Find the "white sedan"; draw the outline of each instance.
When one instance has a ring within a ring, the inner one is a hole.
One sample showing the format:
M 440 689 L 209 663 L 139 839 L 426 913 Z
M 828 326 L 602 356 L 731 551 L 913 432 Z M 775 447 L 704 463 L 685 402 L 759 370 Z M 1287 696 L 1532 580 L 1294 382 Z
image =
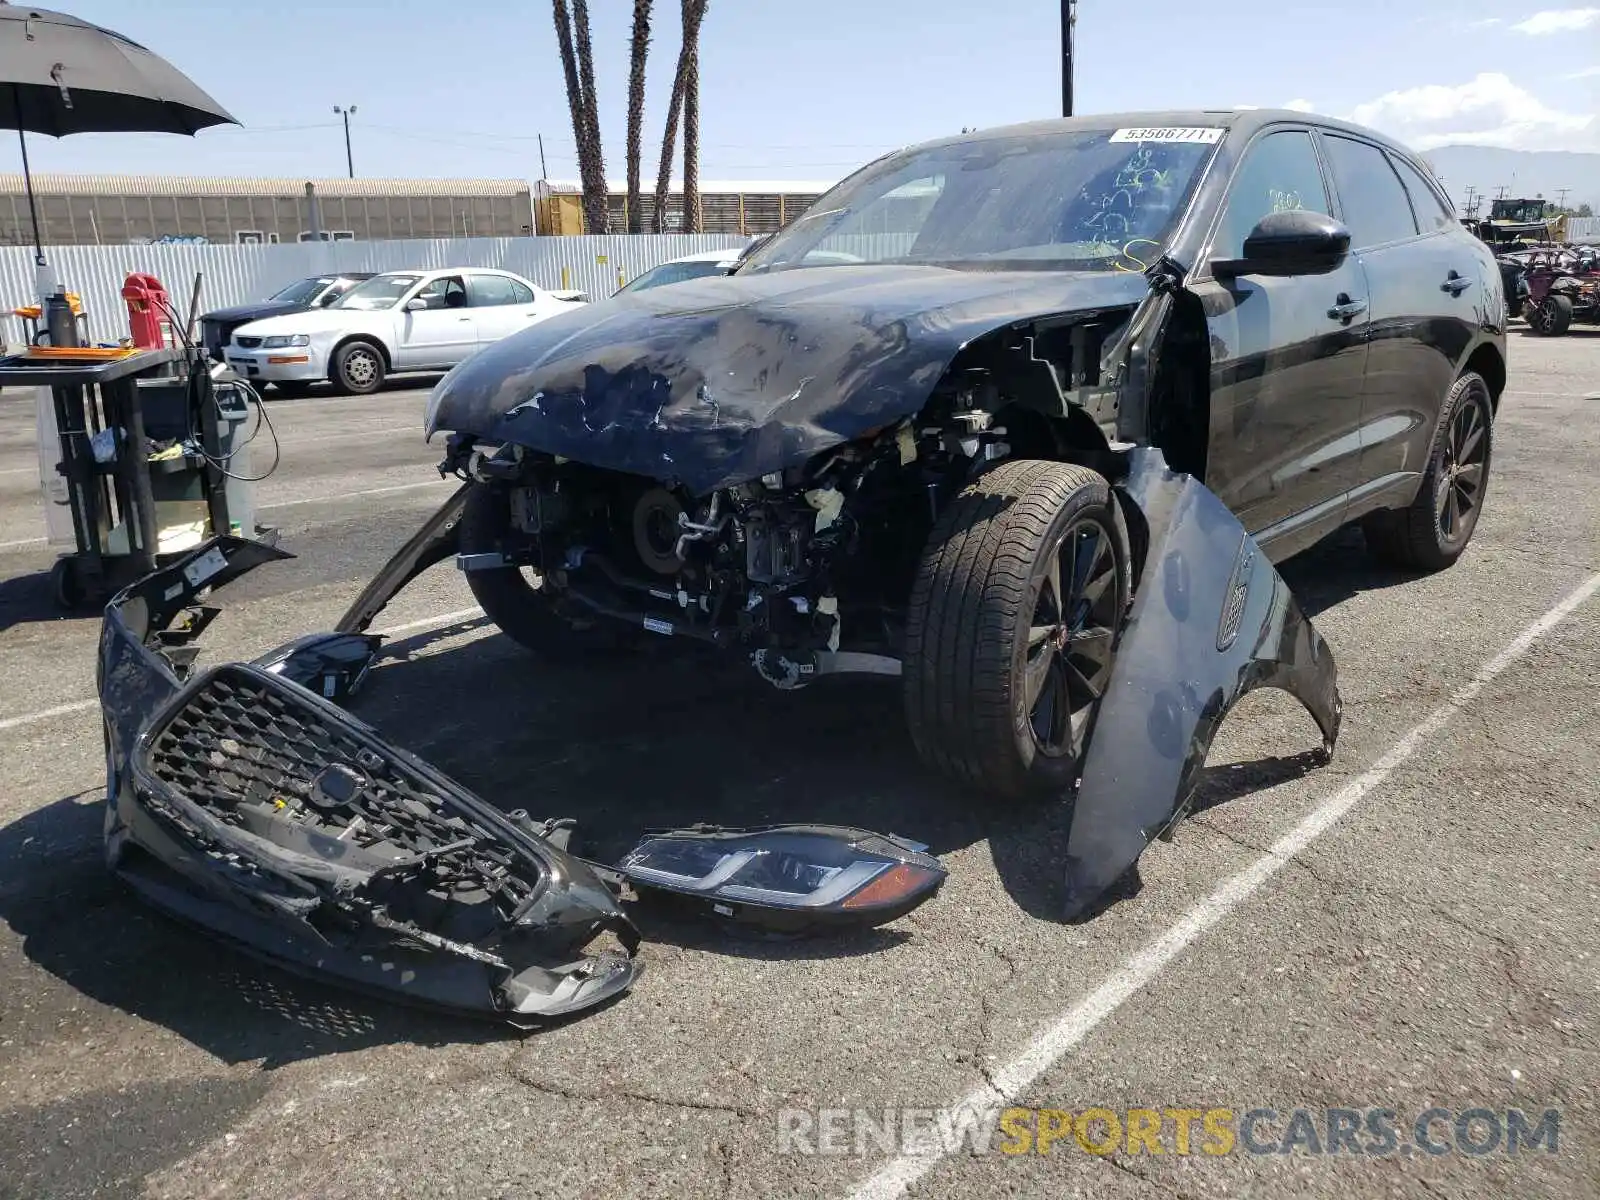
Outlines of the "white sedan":
M 225 350 L 226 361 L 244 378 L 257 385 L 271 383 L 286 395 L 301 394 L 313 383 L 327 379 L 342 391 L 361 394 L 376 391 L 389 373 L 449 369 L 480 349 L 534 323 L 585 303 L 580 292 L 550 292 L 513 273 L 485 268 L 385 272 L 352 288 L 326 308 L 268 318 L 238 327 Z

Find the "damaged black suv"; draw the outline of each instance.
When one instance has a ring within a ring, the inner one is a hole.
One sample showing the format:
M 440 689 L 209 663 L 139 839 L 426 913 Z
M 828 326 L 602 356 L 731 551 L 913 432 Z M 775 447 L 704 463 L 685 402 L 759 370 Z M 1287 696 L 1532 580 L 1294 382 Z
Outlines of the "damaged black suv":
M 450 434 L 444 469 L 463 478 L 457 550 L 473 592 L 500 630 L 539 653 L 567 651 L 630 634 L 688 636 L 741 652 L 780 689 L 840 671 L 901 675 L 913 740 L 930 763 L 999 797 L 1061 792 L 1085 767 L 1090 721 L 1107 722 L 1114 676 L 1139 710 L 1125 722 L 1160 757 L 1188 764 L 1237 694 L 1327 655 L 1269 565 L 1356 521 L 1382 559 L 1421 571 L 1449 567 L 1470 540 L 1486 493 L 1493 417 L 1505 380 L 1503 287 L 1492 255 L 1460 225 L 1436 180 L 1405 150 L 1368 130 L 1299 113 L 1263 111 L 1127 114 L 1044 122 L 954 137 L 887 155 L 855 173 L 744 260 L 735 273 L 616 297 L 511 336 L 453 370 L 429 398 L 426 432 Z M 1330 683 L 1314 708 L 1331 745 L 1338 705 Z M 1210 658 L 1187 668 L 1190 630 Z

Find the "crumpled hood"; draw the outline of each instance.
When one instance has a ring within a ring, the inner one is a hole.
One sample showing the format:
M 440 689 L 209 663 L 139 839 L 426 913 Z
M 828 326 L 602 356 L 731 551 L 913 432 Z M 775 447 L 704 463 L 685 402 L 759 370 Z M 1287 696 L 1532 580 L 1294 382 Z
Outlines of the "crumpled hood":
M 819 452 L 919 410 L 958 351 L 971 340 L 1017 321 L 1046 315 L 1133 306 L 1148 286 L 1141 274 L 1067 271 L 974 272 L 922 266 L 847 265 L 702 279 L 618 296 L 539 323 L 483 350 L 440 381 L 428 406 L 427 427 L 511 442 L 594 465 L 681 484 L 697 495 L 797 464 Z

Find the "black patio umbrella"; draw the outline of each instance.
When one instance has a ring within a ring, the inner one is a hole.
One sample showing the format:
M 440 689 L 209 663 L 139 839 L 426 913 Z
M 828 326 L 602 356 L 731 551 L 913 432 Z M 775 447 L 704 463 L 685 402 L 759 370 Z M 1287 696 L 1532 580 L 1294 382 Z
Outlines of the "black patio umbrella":
M 191 135 L 204 128 L 237 121 L 206 93 L 164 59 L 122 35 L 70 15 L 0 0 L 0 127 L 18 130 L 38 266 L 45 266 L 24 134 L 34 132 L 56 137 L 83 132 L 166 132 Z

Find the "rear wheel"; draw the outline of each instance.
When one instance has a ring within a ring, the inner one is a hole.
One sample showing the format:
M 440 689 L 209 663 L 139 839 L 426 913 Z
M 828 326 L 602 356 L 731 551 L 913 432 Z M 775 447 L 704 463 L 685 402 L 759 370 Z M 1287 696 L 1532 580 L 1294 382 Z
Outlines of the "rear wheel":
M 1537 305 L 1530 304 L 1527 319 L 1530 331 L 1540 336 L 1563 336 L 1568 332 L 1573 318 L 1573 303 L 1569 296 L 1552 293 Z
M 352 394 L 367 394 L 377 391 L 384 382 L 386 367 L 382 351 L 373 343 L 365 341 L 352 341 L 341 346 L 334 352 L 330 373 L 335 385 Z
M 915 582 L 908 611 L 904 685 L 908 722 L 917 749 L 931 765 L 990 794 L 1011 798 L 1062 793 L 1075 781 L 1096 711 L 1110 677 L 1113 652 L 1130 589 L 1128 541 L 1105 478 L 1087 468 L 1048 461 L 1018 460 L 1001 463 L 968 485 L 942 515 L 932 534 Z
M 617 645 L 624 629 L 602 619 L 574 621 L 555 611 L 551 597 L 526 568 L 507 566 L 466 571 L 467 584 L 485 613 L 503 634 L 542 657 L 555 660 Z M 457 534 L 463 554 L 499 553 L 511 528 L 509 499 L 505 491 L 478 484 L 468 495 Z
M 1492 456 L 1492 404 L 1490 390 L 1481 376 L 1470 371 L 1457 380 L 1447 395 L 1438 432 L 1426 472 L 1416 497 L 1408 508 L 1372 514 L 1362 524 L 1369 550 L 1380 562 L 1413 570 L 1437 571 L 1451 566 L 1463 553 L 1474 532 L 1486 493 Z

